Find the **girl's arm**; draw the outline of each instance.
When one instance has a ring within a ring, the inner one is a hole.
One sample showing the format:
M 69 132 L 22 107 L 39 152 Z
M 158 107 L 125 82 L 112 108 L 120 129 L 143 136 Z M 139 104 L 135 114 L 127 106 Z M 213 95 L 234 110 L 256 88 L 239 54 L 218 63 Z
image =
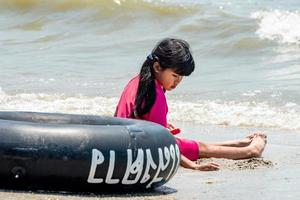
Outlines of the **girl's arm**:
M 212 171 L 219 170 L 219 165 L 215 163 L 208 163 L 202 164 L 198 164 L 192 161 L 185 157 L 186 156 L 181 155 L 181 160 L 180 165 L 184 167 L 185 168 L 197 170 L 204 171 Z

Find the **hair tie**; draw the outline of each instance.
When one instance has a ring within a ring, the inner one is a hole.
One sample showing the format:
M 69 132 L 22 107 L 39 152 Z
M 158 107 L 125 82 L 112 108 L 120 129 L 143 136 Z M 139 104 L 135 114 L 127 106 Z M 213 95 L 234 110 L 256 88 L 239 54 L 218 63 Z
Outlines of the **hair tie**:
M 148 59 L 152 61 L 158 61 L 159 60 L 157 56 L 154 54 L 152 53 L 148 55 L 147 58 Z
M 147 60 L 148 59 L 152 61 L 154 60 L 152 54 L 150 54 L 147 56 Z

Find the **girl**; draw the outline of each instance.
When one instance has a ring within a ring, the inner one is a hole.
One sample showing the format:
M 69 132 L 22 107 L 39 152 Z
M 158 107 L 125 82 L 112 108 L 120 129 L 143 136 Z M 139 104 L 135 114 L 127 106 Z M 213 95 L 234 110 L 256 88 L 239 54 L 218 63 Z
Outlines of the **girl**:
M 167 119 L 168 107 L 165 95 L 165 90 L 169 91 L 175 89 L 184 76 L 189 76 L 194 70 L 195 64 L 189 48 L 189 44 L 183 40 L 166 38 L 158 43 L 141 67 L 140 74 L 129 81 L 122 94 L 117 107 L 115 117 L 132 118 L 146 120 L 160 124 L 170 130 L 171 132 L 178 131 L 173 125 L 167 123 Z M 205 158 L 212 157 L 221 158 L 238 159 L 261 156 L 266 143 L 266 137 L 262 134 L 253 134 L 242 140 L 230 141 L 215 143 L 205 143 L 198 141 L 180 138 L 176 138 L 181 154 L 181 165 L 187 168 L 205 171 L 218 170 L 219 166 L 215 163 L 199 164 L 192 162 L 200 158 Z

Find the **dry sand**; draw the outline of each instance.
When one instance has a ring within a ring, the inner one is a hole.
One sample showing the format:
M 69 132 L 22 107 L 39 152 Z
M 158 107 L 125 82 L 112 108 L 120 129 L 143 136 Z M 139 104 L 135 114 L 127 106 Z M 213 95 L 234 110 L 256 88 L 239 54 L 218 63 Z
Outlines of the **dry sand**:
M 138 199 L 147 200 L 158 199 L 162 200 L 177 199 L 206 199 L 245 200 L 262 199 L 266 200 L 287 199 L 300 200 L 300 192 L 299 188 L 300 182 L 300 133 L 291 131 L 273 130 L 263 130 L 268 136 L 268 144 L 263 154 L 263 158 L 248 159 L 244 160 L 210 159 L 202 159 L 197 162 L 215 162 L 221 165 L 221 170 L 212 172 L 204 172 L 196 171 L 180 168 L 175 176 L 165 185 L 152 191 L 137 193 L 119 193 L 109 194 L 57 192 L 35 191 L 18 191 L 0 190 L 0 200 L 85 200 L 107 199 L 111 200 L 118 199 Z M 253 130 L 248 128 L 246 129 L 200 126 L 181 124 L 181 128 L 186 131 L 181 136 L 200 139 L 197 133 L 201 133 L 201 141 L 234 139 L 243 137 Z

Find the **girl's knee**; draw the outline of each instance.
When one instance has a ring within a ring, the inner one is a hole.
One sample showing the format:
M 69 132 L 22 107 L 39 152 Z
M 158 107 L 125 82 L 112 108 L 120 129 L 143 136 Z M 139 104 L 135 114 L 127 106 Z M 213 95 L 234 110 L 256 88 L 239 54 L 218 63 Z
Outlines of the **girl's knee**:
M 208 155 L 206 154 L 210 152 L 210 145 L 207 144 L 202 142 L 198 141 L 199 149 L 199 154 L 201 157 L 205 157 Z

